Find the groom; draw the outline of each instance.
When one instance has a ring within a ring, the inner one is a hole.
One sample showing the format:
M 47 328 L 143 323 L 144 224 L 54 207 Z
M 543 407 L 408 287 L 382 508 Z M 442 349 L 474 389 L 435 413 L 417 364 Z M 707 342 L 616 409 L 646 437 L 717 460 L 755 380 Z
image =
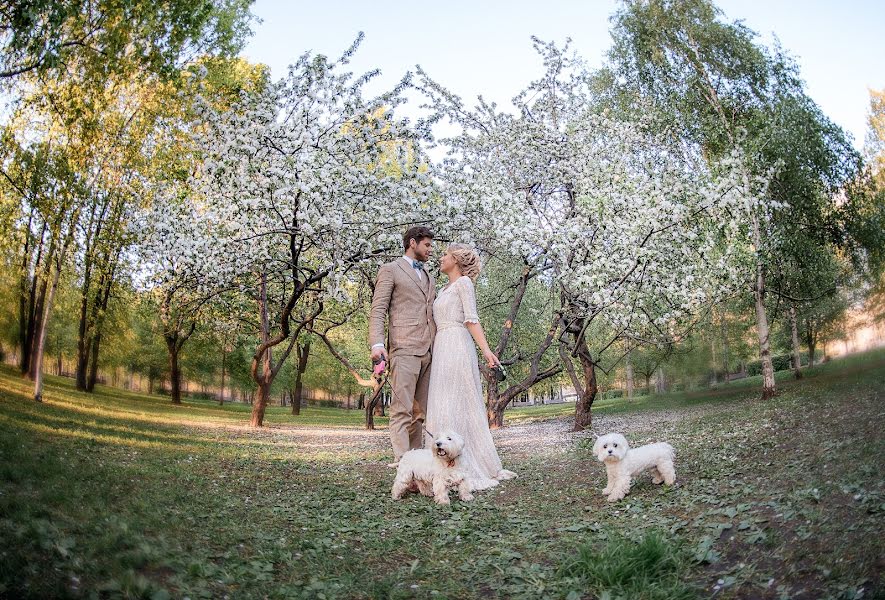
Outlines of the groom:
M 407 230 L 403 236 L 404 256 L 382 266 L 378 273 L 370 312 L 369 327 L 369 340 L 372 361 L 382 359 L 389 360 L 392 395 L 389 425 L 390 436 L 396 463 L 407 450 L 423 447 L 423 426 L 427 405 L 431 360 L 431 351 L 435 330 L 432 308 L 435 297 L 435 281 L 424 268 L 424 263 L 432 254 L 433 233 L 427 227 L 417 226 Z M 389 314 L 387 347 L 384 338 L 385 322 Z

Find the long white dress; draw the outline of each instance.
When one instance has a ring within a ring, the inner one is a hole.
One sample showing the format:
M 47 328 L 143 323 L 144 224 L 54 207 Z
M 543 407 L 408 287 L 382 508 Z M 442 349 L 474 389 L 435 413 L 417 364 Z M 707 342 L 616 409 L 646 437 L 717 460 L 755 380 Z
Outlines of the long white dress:
M 461 276 L 438 293 L 433 306 L 436 334 L 433 346 L 425 427 L 429 433 L 436 435 L 445 430 L 453 430 L 465 439 L 465 448 L 462 454 L 461 467 L 466 473 L 472 490 L 481 490 L 496 486 L 500 480 L 512 478 L 515 474 L 502 468 L 488 425 L 474 340 L 464 324 L 470 322 L 479 323 L 473 282 L 467 277 Z

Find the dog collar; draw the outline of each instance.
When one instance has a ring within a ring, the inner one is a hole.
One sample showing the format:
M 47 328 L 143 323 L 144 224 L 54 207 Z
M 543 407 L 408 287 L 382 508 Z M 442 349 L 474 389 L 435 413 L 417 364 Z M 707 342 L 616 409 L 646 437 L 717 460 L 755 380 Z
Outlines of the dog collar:
M 447 466 L 449 468 L 453 468 L 455 465 L 455 461 L 454 459 L 450 459 L 449 461 L 448 459 Z

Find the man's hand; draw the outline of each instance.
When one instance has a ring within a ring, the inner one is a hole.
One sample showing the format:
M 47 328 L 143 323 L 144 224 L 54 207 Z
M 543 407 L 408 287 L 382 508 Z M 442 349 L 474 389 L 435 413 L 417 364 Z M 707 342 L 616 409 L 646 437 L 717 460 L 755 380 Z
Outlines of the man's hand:
M 377 346 L 371 349 L 371 360 L 374 362 L 384 359 L 386 362 L 387 358 L 385 348 L 380 346 Z

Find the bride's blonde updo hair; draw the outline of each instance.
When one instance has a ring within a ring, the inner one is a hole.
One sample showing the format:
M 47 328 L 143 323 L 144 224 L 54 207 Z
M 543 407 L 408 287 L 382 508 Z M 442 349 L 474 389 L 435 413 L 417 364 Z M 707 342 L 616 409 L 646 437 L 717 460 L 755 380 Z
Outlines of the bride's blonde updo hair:
M 462 274 L 475 281 L 481 270 L 481 265 L 479 256 L 473 248 L 465 244 L 457 243 L 453 243 L 448 246 L 447 251 L 454 259 Z

